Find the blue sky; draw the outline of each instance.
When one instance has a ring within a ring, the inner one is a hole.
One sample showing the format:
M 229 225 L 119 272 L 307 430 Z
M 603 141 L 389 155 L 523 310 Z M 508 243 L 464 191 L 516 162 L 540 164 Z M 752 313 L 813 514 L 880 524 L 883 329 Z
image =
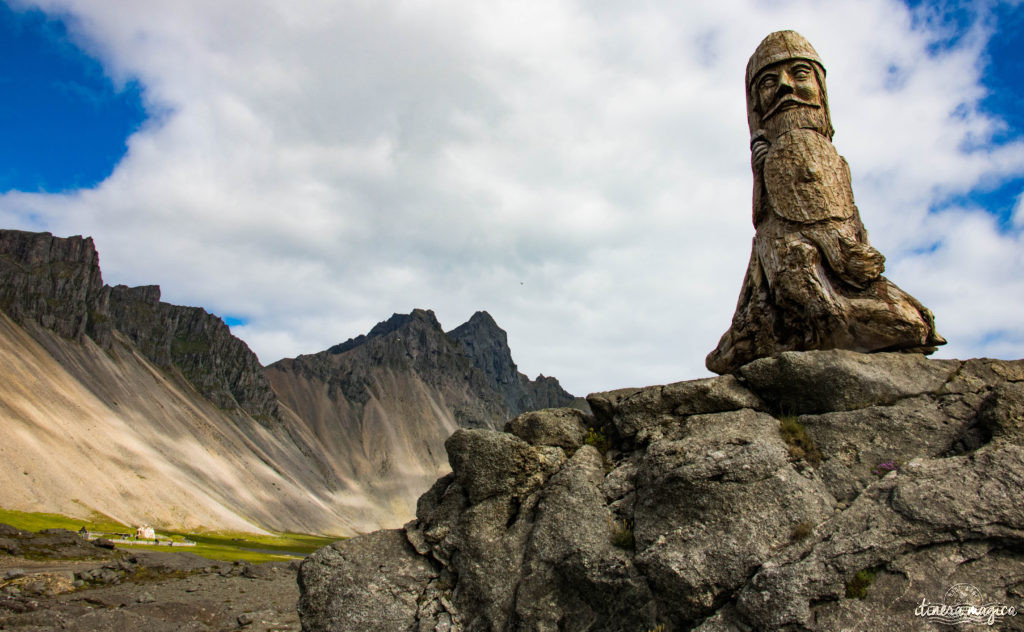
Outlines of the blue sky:
M 919 10 L 922 24 L 930 20 L 943 25 L 948 29 L 946 36 L 938 39 L 932 49 L 936 51 L 944 50 L 957 43 L 977 21 L 991 26 L 991 33 L 979 61 L 983 69 L 981 82 L 987 93 L 979 104 L 979 108 L 1004 122 L 1005 126 L 995 132 L 992 139 L 997 143 L 1018 140 L 1024 132 L 1024 108 L 1019 107 L 1024 100 L 1024 11 L 1019 3 L 1000 3 L 980 2 L 946 3 L 908 2 L 909 6 Z M 998 179 L 984 183 L 969 192 L 938 201 L 935 207 L 972 204 L 998 217 L 1002 229 L 1011 230 L 1012 215 L 1024 187 L 1024 177 Z
M 225 318 L 265 362 L 322 349 L 368 330 L 379 319 L 417 307 L 434 309 L 448 329 L 484 308 L 505 328 L 521 370 L 557 376 L 575 393 L 704 376 L 703 358 L 728 325 L 749 251 L 749 169 L 741 78 L 746 58 L 767 31 L 794 27 L 809 38 L 825 60 L 838 149 L 851 163 L 856 198 L 874 244 L 888 257 L 887 275 L 935 311 L 940 332 L 951 341 L 940 357 L 1024 357 L 1024 240 L 1024 11 L 1020 2 L 937 3 L 867 0 L 850 6 L 809 1 L 732 0 L 711 6 L 656 0 L 636 6 L 592 6 L 561 0 L 412 3 L 279 3 L 263 0 L 119 4 L 81 0 L 19 0 L 0 4 L 1 81 L 7 97 L 0 106 L 0 226 L 95 236 L 107 283 L 161 284 L 165 301 L 203 306 Z
M 66 26 L 59 17 L 49 17 L 39 10 L 14 11 L 5 3 L 0 5 L 0 57 L 5 61 L 0 79 L 6 97 L 0 105 L 0 132 L 5 141 L 0 145 L 0 190 L 42 191 L 51 192 L 93 187 L 106 178 L 125 154 L 127 138 L 137 130 L 146 118 L 137 81 L 115 86 L 105 73 L 101 62 L 81 50 L 69 39 Z

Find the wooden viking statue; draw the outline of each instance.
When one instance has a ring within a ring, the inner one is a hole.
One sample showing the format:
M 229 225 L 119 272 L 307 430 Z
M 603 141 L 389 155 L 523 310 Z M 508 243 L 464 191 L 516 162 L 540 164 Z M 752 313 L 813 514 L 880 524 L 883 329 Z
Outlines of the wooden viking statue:
M 707 368 L 719 374 L 730 373 L 752 360 L 789 350 L 846 349 L 863 352 L 900 351 L 929 354 L 946 341 L 935 331 L 933 313 L 882 275 L 885 257 L 870 245 L 852 194 L 850 169 L 831 143 L 833 133 L 825 85 L 825 70 L 817 53 L 806 39 L 794 31 L 779 31 L 765 37 L 747 64 L 746 89 L 754 180 L 753 222 L 756 229 L 750 260 L 730 329 L 706 359 Z

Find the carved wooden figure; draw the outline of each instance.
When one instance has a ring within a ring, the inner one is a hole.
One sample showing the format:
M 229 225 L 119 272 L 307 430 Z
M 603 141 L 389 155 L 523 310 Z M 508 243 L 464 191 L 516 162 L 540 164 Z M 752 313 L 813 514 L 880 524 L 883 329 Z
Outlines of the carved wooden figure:
M 783 351 L 838 348 L 866 352 L 880 351 L 933 352 L 946 341 L 936 332 L 932 312 L 883 276 L 885 256 L 871 246 L 853 199 L 849 166 L 831 143 L 833 133 L 825 85 L 825 69 L 816 51 L 805 38 L 793 31 L 779 31 L 766 36 L 751 57 L 746 72 L 746 93 L 754 177 L 753 220 L 756 230 L 750 260 L 731 326 L 705 361 L 708 368 L 717 373 L 731 373 L 747 362 Z

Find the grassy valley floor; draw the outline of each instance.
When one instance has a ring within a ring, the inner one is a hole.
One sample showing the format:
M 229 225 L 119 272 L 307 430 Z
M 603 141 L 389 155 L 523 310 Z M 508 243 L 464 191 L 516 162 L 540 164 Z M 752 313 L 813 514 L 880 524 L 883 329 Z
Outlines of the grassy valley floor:
M 281 632 L 301 629 L 295 608 L 299 593 L 295 578 L 301 556 L 335 539 L 297 534 L 258 535 L 233 533 L 184 534 L 157 532 L 160 539 L 182 541 L 186 535 L 196 546 L 117 546 L 114 550 L 83 539 L 73 532 L 83 527 L 91 531 L 115 534 L 135 531 L 99 515 L 85 522 L 51 514 L 34 514 L 0 510 L 0 605 L 0 629 L 21 631 L 68 630 L 75 632 L 122 632 L 126 630 L 208 632 L 226 630 Z
M 284 533 L 265 535 L 246 533 L 157 531 L 157 538 L 166 544 L 160 545 L 131 544 L 123 546 L 131 550 L 186 551 L 213 560 L 234 561 L 238 560 L 256 563 L 288 560 L 306 555 L 341 538 L 302 534 Z M 95 514 L 88 520 L 74 519 L 56 514 L 23 512 L 0 509 L 0 524 L 7 524 L 22 530 L 34 532 L 56 528 L 77 531 L 83 527 L 91 533 L 113 538 L 118 534 L 135 534 L 135 528 L 115 522 L 108 517 Z M 180 548 L 167 546 L 167 542 L 183 544 L 187 539 L 196 545 Z

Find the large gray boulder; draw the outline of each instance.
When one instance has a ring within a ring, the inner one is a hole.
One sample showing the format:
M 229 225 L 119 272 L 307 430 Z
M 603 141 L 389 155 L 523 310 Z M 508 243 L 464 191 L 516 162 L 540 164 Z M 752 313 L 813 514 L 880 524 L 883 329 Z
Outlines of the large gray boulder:
M 725 412 L 743 409 L 766 410 L 766 405 L 760 398 L 731 375 L 701 379 L 639 389 L 632 388 L 592 394 L 587 397 L 587 401 L 596 418 L 600 424 L 611 427 L 617 436 L 624 439 L 634 438 L 645 429 L 663 425 L 670 425 L 678 418 L 694 414 Z
M 894 353 L 864 354 L 842 350 L 803 352 L 784 352 L 772 357 L 756 360 L 742 367 L 739 372 L 751 389 L 771 404 L 779 412 L 794 414 L 850 410 L 876 405 L 888 405 L 906 397 L 937 392 L 959 367 L 961 362 L 950 360 L 929 360 L 922 355 Z
M 330 630 L 338 632 L 360 632 L 373 629 L 386 630 L 415 630 L 420 601 L 430 582 L 438 577 L 438 573 L 428 559 L 417 554 L 400 530 L 385 530 L 339 542 L 317 551 L 302 563 L 298 579 L 302 595 L 298 607 L 304 630 Z
M 507 422 L 504 430 L 534 445 L 559 447 L 570 450 L 575 450 L 584 444 L 588 433 L 587 427 L 588 417 L 581 411 L 570 407 L 527 412 Z
M 476 429 L 472 430 L 458 430 L 445 442 L 455 479 L 467 493 L 470 502 L 475 503 L 499 495 L 525 496 L 532 490 L 541 485 L 548 475 L 557 470 L 565 458 L 564 452 L 557 447 L 545 446 L 534 446 L 512 435 L 495 431 Z
M 569 409 L 538 411 L 512 420 L 504 432 L 459 430 L 446 443 L 453 471 L 421 497 L 415 519 L 403 531 L 368 536 L 319 552 L 303 565 L 302 623 L 306 631 L 358 629 L 353 620 L 373 629 L 427 631 L 510 631 L 559 630 L 732 632 L 904 628 L 933 629 L 924 605 L 959 602 L 1024 608 L 1020 571 L 1024 560 L 1024 362 L 927 360 L 918 355 L 808 351 L 755 361 L 732 376 L 590 395 L 593 418 Z M 995 629 L 1024 630 L 1024 619 L 1002 609 Z
M 694 416 L 669 429 L 668 436 L 651 442 L 639 467 L 635 527 L 638 554 L 636 562 L 658 597 L 661 616 L 681 630 L 713 611 L 780 548 L 789 544 L 795 528 L 802 524 L 817 525 L 831 516 L 835 502 L 819 479 L 802 476 L 788 460 L 787 448 L 778 434 L 778 423 L 772 416 L 749 410 Z

